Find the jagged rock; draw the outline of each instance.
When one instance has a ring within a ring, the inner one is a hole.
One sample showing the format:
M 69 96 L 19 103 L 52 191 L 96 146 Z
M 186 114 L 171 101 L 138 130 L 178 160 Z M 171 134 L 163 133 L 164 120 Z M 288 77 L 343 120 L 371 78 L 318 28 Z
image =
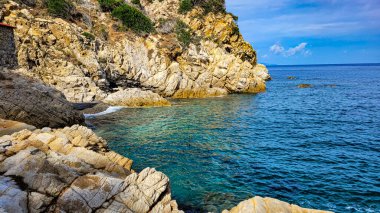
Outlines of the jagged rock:
M 224 210 L 223 213 L 264 213 L 271 212 L 276 213 L 274 212 L 289 213 L 333 213 L 329 211 L 326 211 L 310 209 L 302 208 L 296 205 L 290 204 L 276 199 L 265 197 L 267 198 L 261 198 L 263 197 L 256 196 L 256 197 L 243 201 L 240 203 L 235 207 L 228 211 L 229 210 Z
M 62 127 L 68 125 L 79 124 L 84 122 L 84 117 L 80 113 L 73 109 L 72 105 L 62 96 L 62 94 L 54 89 L 44 85 L 40 82 L 31 78 L 26 77 L 13 73 L 3 73 L 7 80 L 0 80 L 0 118 L 11 120 L 15 120 L 29 124 L 38 127 Z
M 61 129 L 55 129 L 45 128 L 32 131 L 24 130 L 13 134 L 0 137 L 0 196 L 0 211 L 11 212 L 117 212 L 180 212 L 176 203 L 171 197 L 168 177 L 162 173 L 150 168 L 145 169 L 138 174 L 131 170 L 132 161 L 112 151 L 108 150 L 106 141 L 94 134 L 90 129 L 77 125 Z
M 130 88 L 128 89 L 122 90 L 109 95 L 108 97 L 103 100 L 106 103 L 117 106 L 140 107 L 148 106 L 169 106 L 171 105 L 169 101 L 157 94 L 150 91 L 144 91 L 140 89 L 136 88 Z

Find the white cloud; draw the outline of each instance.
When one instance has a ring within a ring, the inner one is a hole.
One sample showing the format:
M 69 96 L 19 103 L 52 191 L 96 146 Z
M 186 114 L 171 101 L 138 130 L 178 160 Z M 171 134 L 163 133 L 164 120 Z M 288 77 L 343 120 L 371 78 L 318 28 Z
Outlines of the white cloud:
M 280 54 L 287 57 L 296 55 L 296 54 L 300 53 L 306 56 L 311 55 L 311 51 L 307 49 L 306 48 L 308 44 L 305 42 L 303 42 L 298 45 L 294 47 L 292 47 L 286 50 L 281 44 L 277 43 L 271 46 L 269 51 L 275 54 Z
M 276 54 L 280 54 L 284 53 L 285 50 L 284 47 L 279 44 L 275 44 L 270 47 L 270 51 Z

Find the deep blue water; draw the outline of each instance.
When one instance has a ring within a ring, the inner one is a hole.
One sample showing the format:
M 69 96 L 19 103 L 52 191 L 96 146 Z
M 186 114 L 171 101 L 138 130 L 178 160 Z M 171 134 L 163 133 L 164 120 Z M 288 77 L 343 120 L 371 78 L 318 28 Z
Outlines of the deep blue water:
M 168 175 L 171 181 L 173 195 L 183 209 L 202 212 L 209 211 L 216 212 L 236 205 L 241 201 L 256 195 L 269 196 L 306 207 L 343 212 L 380 212 L 380 65 L 366 66 L 362 65 L 350 66 L 304 66 L 270 67 L 270 72 L 273 78 L 267 85 L 267 92 L 256 95 L 245 94 L 228 96 L 223 98 L 184 100 L 173 100 L 174 107 L 142 109 L 126 109 L 90 120 L 99 134 L 108 140 L 111 148 L 135 161 L 134 168 L 140 170 L 146 167 L 154 167 Z M 312 88 L 301 89 L 296 86 L 301 83 L 312 84 Z M 288 80 L 287 76 L 296 76 L 297 80 Z

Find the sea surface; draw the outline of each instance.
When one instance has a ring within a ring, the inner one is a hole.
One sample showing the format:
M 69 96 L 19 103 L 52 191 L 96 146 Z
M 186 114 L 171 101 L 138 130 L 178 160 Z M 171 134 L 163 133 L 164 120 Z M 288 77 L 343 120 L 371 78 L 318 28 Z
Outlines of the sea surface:
M 380 212 L 380 65 L 326 65 L 322 66 L 283 66 L 269 67 L 273 80 L 267 83 L 267 92 L 258 95 L 248 94 L 231 95 L 221 98 L 182 100 L 172 100 L 174 106 L 161 108 L 125 109 L 109 114 L 89 118 L 88 121 L 99 135 L 107 139 L 112 149 L 134 160 L 134 169 L 139 171 L 146 167 L 153 167 L 169 176 L 172 188 L 172 194 L 182 208 L 190 212 L 219 212 L 255 195 L 272 197 L 305 207 L 342 212 Z M 297 84 L 311 84 L 312 88 L 298 88 Z M 297 79 L 287 79 L 292 75 Z

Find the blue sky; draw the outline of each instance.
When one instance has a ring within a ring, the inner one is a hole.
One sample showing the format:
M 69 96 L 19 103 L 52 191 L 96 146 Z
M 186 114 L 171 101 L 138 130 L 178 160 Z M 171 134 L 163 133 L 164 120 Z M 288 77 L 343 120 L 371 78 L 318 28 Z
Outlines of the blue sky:
M 306 1 L 296 0 L 226 0 L 227 4 L 227 10 L 239 16 L 238 24 L 245 39 L 251 43 L 258 53 L 258 59 L 260 63 L 279 64 L 320 64 L 343 63 L 380 63 L 380 0 L 310 0 Z

